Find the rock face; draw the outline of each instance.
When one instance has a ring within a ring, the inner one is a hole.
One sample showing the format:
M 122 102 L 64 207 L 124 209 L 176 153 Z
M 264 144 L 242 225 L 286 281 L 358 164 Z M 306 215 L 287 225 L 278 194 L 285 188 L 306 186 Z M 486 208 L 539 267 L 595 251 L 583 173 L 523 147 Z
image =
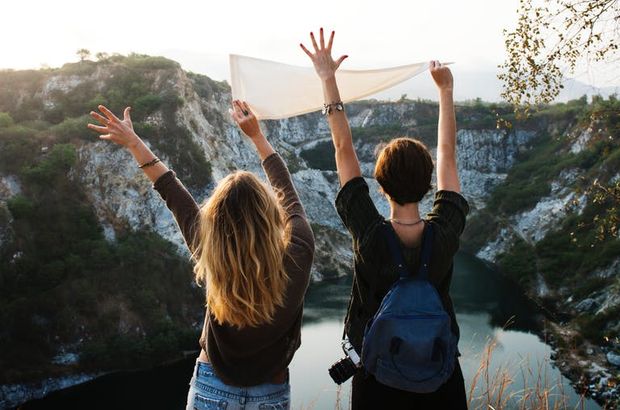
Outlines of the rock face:
M 79 162 L 72 174 L 84 187 L 108 239 L 114 240 L 118 232 L 127 229 L 135 230 L 146 227 L 176 244 L 181 254 L 188 255 L 184 242 L 170 214 L 149 182 L 136 167 L 130 154 L 107 142 L 84 143 L 79 149 Z M 329 130 L 325 118 L 316 113 L 284 120 L 264 122 L 263 126 L 271 142 L 289 163 L 294 180 L 312 224 L 323 229 L 317 229 L 317 258 L 313 273 L 313 278 L 349 274 L 351 254 L 345 232 L 333 205 L 338 186 L 334 172 L 311 168 L 300 155 L 322 141 L 330 142 Z M 182 70 L 177 69 L 172 76 L 167 74 L 168 82 L 166 86 L 175 89 L 184 103 L 175 114 L 176 123 L 186 129 L 211 167 L 213 179 L 217 181 L 234 169 L 244 169 L 263 175 L 258 159 L 251 146 L 231 121 L 227 112 L 230 93 L 213 93 L 208 99 L 197 94 L 193 81 Z M 519 131 L 509 134 L 503 131 L 462 129 L 458 134 L 459 166 L 464 193 L 476 207 L 483 206 L 485 195 L 505 177 L 506 171 L 514 164 L 518 153 L 535 134 L 531 132 Z M 425 103 L 405 102 L 401 103 L 352 106 L 350 120 L 354 127 L 386 126 L 396 124 L 415 125 L 417 119 L 408 114 L 416 110 L 416 105 Z M 79 76 L 52 77 L 44 87 L 43 96 L 53 90 L 68 92 L 81 84 Z M 366 154 L 360 155 L 365 176 L 370 179 L 374 165 L 373 154 L 376 142 L 357 140 L 358 150 Z M 369 181 L 372 193 L 381 212 L 385 215 L 389 212 L 386 201 L 378 194 L 378 187 L 374 181 Z M 199 203 L 207 197 L 214 184 L 206 180 L 202 186 L 192 191 Z M 103 87 L 108 76 L 104 70 L 98 70 L 87 80 L 99 82 Z M 146 122 L 156 126 L 165 120 L 157 113 L 149 116 Z M 433 196 L 429 194 L 421 206 L 424 211 L 430 210 Z M 163 161 L 167 161 L 166 153 L 156 151 Z M 343 258 L 326 258 L 331 254 L 340 254 Z M 146 133 L 143 137 L 149 143 L 151 137 Z

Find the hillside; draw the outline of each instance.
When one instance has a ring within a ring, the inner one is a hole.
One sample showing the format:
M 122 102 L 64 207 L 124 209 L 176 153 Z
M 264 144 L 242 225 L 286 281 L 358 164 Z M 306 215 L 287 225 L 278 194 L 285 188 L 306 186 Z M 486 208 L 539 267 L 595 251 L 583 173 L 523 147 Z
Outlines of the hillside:
M 257 157 L 227 116 L 230 94 L 227 84 L 183 71 L 177 63 L 160 57 L 131 55 L 65 65 L 60 69 L 0 72 L 0 319 L 4 325 L 0 331 L 0 386 L 22 383 L 56 375 L 92 375 L 102 371 L 140 366 L 177 358 L 183 350 L 196 349 L 204 301 L 203 290 L 193 285 L 188 253 L 168 211 L 127 152 L 100 140 L 85 128 L 90 110 L 103 103 L 117 113 L 126 105 L 132 106 L 135 129 L 174 171 L 201 203 L 215 182 L 235 168 L 262 173 Z M 459 165 L 463 191 L 474 209 L 461 247 L 498 266 L 547 307 L 558 322 L 569 321 L 582 336 L 600 347 L 603 337 L 618 338 L 620 243 L 617 233 L 596 238 L 594 215 L 619 215 L 604 202 L 596 203 L 590 187 L 595 179 L 606 185 L 617 183 L 620 153 L 618 138 L 618 100 L 614 98 L 587 103 L 584 99 L 549 107 L 524 123 L 514 121 L 512 129 L 495 128 L 498 114 L 510 119 L 508 107 L 476 101 L 457 106 Z M 288 163 L 316 235 L 317 249 L 313 280 L 349 274 L 351 257 L 350 242 L 332 205 L 338 187 L 329 132 L 324 118 L 318 113 L 263 124 L 266 134 Z M 438 109 L 434 102 L 404 100 L 394 103 L 363 101 L 347 106 L 364 176 L 371 177 L 376 144 L 399 135 L 417 136 L 434 150 Z M 369 180 L 374 197 L 384 215 L 388 206 L 378 195 L 376 182 Z M 421 204 L 424 212 L 430 209 L 429 197 Z M 15 387 L 10 395 L 29 394 Z

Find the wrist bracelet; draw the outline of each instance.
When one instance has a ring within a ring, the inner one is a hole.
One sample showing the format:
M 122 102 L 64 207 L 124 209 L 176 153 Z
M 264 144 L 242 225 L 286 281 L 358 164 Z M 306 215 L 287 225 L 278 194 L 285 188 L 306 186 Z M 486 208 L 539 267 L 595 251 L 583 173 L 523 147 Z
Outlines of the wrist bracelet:
M 160 159 L 156 157 L 154 159 L 141 165 L 138 165 L 138 168 L 143 168 L 152 166 L 161 161 L 160 160 Z
M 330 115 L 332 112 L 334 107 L 336 111 L 344 111 L 344 105 L 341 100 L 338 102 L 331 103 L 329 104 L 325 104 L 323 105 L 322 114 L 325 115 Z

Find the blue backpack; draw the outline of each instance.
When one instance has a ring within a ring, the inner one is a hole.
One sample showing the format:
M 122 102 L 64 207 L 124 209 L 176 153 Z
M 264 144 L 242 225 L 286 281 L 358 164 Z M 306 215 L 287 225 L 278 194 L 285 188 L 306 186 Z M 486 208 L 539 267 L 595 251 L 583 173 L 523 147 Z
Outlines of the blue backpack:
M 396 234 L 388 223 L 383 226 L 387 239 L 389 248 L 400 277 L 385 296 L 377 312 L 367 324 L 363 340 L 362 363 L 366 371 L 374 376 L 380 383 L 397 389 L 419 393 L 427 393 L 434 392 L 449 379 L 454 371 L 458 341 L 451 329 L 451 318 L 445 310 L 438 292 L 428 279 L 428 268 L 432 249 L 433 235 L 433 226 L 427 223 L 423 235 L 420 266 L 417 276 L 411 276 L 407 269 Z

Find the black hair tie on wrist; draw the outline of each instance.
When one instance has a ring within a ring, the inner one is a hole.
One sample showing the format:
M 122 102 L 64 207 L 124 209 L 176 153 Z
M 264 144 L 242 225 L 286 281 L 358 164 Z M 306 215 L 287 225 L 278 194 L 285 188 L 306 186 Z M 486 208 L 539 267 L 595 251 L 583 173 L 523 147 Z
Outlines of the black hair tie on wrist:
M 142 169 L 143 168 L 152 166 L 161 161 L 160 160 L 160 159 L 156 157 L 154 159 L 141 165 L 138 165 L 138 167 Z

